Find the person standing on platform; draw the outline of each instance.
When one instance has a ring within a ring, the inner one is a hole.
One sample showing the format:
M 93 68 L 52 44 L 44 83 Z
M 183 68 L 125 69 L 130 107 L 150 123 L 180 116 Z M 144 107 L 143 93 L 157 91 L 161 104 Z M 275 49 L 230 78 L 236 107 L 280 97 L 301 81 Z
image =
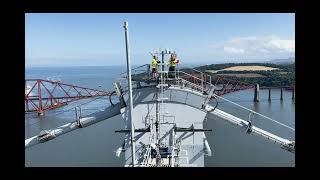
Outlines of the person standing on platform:
M 157 58 L 156 56 L 153 56 L 152 60 L 151 65 L 153 76 L 154 79 L 157 79 L 158 74 L 157 69 L 158 62 L 159 64 L 160 62 Z

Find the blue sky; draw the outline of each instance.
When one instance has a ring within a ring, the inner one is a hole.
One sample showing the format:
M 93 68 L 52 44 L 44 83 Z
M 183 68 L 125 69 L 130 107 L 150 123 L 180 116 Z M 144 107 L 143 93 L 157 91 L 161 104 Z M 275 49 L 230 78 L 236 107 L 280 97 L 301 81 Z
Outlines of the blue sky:
M 79 66 L 122 65 L 126 63 L 123 22 L 128 20 L 132 64 L 141 64 L 150 63 L 150 51 L 161 48 L 167 48 L 175 50 L 180 58 L 181 63 L 208 63 L 257 61 L 293 57 L 295 52 L 295 14 L 282 13 L 278 14 L 233 13 L 229 14 L 211 13 L 192 13 L 188 14 L 174 13 L 105 13 L 101 14 L 83 13 L 33 13 L 27 13 L 25 17 L 25 56 L 26 66 Z

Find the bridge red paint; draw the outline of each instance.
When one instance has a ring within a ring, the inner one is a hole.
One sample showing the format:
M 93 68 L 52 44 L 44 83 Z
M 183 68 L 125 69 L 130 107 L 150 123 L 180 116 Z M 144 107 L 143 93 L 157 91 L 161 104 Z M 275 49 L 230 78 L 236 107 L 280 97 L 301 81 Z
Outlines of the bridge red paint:
M 69 102 L 82 99 L 103 96 L 110 96 L 114 93 L 100 90 L 82 87 L 74 85 L 66 84 L 59 81 L 54 81 L 39 79 L 26 79 L 25 82 L 25 112 L 37 112 L 40 114 L 48 110 L 54 109 L 65 105 Z M 30 89 L 27 89 L 27 85 L 31 84 Z
M 214 84 L 218 89 L 215 90 L 215 94 L 219 95 L 220 96 L 230 93 L 232 93 L 238 91 L 244 90 L 251 89 L 255 88 L 255 86 L 256 85 L 245 82 L 234 80 L 223 77 L 218 76 L 216 82 L 215 80 Z M 218 88 L 219 85 L 223 87 Z

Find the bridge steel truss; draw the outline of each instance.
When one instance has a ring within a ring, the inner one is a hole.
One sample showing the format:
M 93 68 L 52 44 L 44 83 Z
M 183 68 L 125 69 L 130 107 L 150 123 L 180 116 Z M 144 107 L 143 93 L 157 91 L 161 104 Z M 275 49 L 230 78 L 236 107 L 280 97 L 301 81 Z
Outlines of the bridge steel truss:
M 100 90 L 83 87 L 63 83 L 59 81 L 55 81 L 39 79 L 25 79 L 25 112 L 37 112 L 40 114 L 48 110 L 54 109 L 65 105 L 69 102 L 77 100 L 95 97 L 104 96 L 109 96 L 113 95 L 113 92 L 109 92 Z M 26 88 L 30 85 L 31 88 L 28 89 Z

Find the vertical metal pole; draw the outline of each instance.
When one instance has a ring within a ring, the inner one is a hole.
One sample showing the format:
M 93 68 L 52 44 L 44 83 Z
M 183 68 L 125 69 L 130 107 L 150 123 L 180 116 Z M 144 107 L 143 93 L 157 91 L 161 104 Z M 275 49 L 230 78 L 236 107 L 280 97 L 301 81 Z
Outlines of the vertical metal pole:
M 158 100 L 159 96 L 158 94 L 158 90 L 157 89 L 156 96 L 156 100 L 157 98 L 156 105 L 156 141 L 158 144 L 159 134 L 158 132 L 159 128 L 159 124 L 160 120 L 158 119 L 160 119 L 159 108 L 159 104 Z
M 179 80 L 179 76 L 180 72 L 179 69 L 179 65 L 177 65 L 178 73 L 178 78 Z
M 282 102 L 283 98 L 283 88 L 281 86 L 280 91 L 280 99 Z
M 29 110 L 28 103 L 28 99 L 26 97 L 25 98 L 26 108 L 28 112 Z M 28 90 L 27 89 L 27 81 L 25 81 L 25 90 Z M 29 92 L 27 91 L 25 92 L 25 97 L 27 95 L 26 94 Z M 30 88 L 30 90 L 31 90 L 31 89 Z M 29 95 L 28 94 L 28 96 L 29 96 Z
M 259 84 L 256 84 L 254 92 L 254 102 L 259 102 Z
M 204 74 L 204 84 L 206 91 L 208 86 L 207 85 L 208 79 L 207 81 L 208 77 L 207 74 Z
M 43 112 L 42 106 L 42 102 L 41 91 L 40 80 L 37 80 L 38 86 L 38 92 L 39 104 L 38 115 L 41 115 Z
M 269 88 L 268 101 L 271 101 L 271 89 Z
M 161 51 L 162 59 L 162 71 L 164 71 L 164 51 Z
M 133 108 L 132 91 L 131 76 L 131 72 L 130 55 L 129 57 L 130 52 L 129 48 L 128 31 L 128 22 L 124 22 L 125 36 L 126 51 L 127 69 L 128 84 L 129 92 L 129 117 L 131 124 L 131 141 L 132 159 L 132 165 L 134 168 L 135 164 L 135 151 L 134 136 L 134 132 L 133 115 Z
M 292 100 L 296 99 L 295 98 L 295 88 L 293 86 L 292 93 Z
M 159 133 L 160 129 L 159 130 L 160 122 L 160 114 L 159 103 L 158 99 L 159 97 L 158 93 L 159 91 L 157 88 L 156 97 L 157 101 L 156 102 L 156 120 L 155 124 L 156 132 L 156 153 L 157 151 L 156 158 L 156 166 L 160 166 L 160 161 L 159 161 L 161 157 L 159 153 L 160 135 L 160 131 Z M 162 76 L 162 73 L 161 74 Z
M 176 64 L 175 71 L 175 82 L 177 79 L 177 72 L 178 64 Z M 170 53 L 170 55 L 171 55 L 171 54 Z
M 158 114 L 158 128 L 160 132 L 160 108 L 161 109 L 159 104 L 157 105 L 159 106 L 158 109 L 159 109 Z M 164 96 L 163 90 L 163 86 L 161 86 L 161 105 L 163 105 L 163 101 L 164 97 L 163 94 Z M 163 50 L 162 52 L 162 62 L 164 62 L 164 57 L 165 52 Z M 163 80 L 164 76 L 163 78 L 163 73 L 161 73 L 161 84 L 164 84 Z M 160 138 L 160 133 L 159 131 L 158 134 L 158 141 Z M 162 67 L 162 71 L 164 71 L 164 63 L 163 63 Z M 158 143 L 160 143 L 159 141 Z
M 75 111 L 76 119 L 77 126 L 79 126 L 79 119 L 77 107 L 75 107 Z

